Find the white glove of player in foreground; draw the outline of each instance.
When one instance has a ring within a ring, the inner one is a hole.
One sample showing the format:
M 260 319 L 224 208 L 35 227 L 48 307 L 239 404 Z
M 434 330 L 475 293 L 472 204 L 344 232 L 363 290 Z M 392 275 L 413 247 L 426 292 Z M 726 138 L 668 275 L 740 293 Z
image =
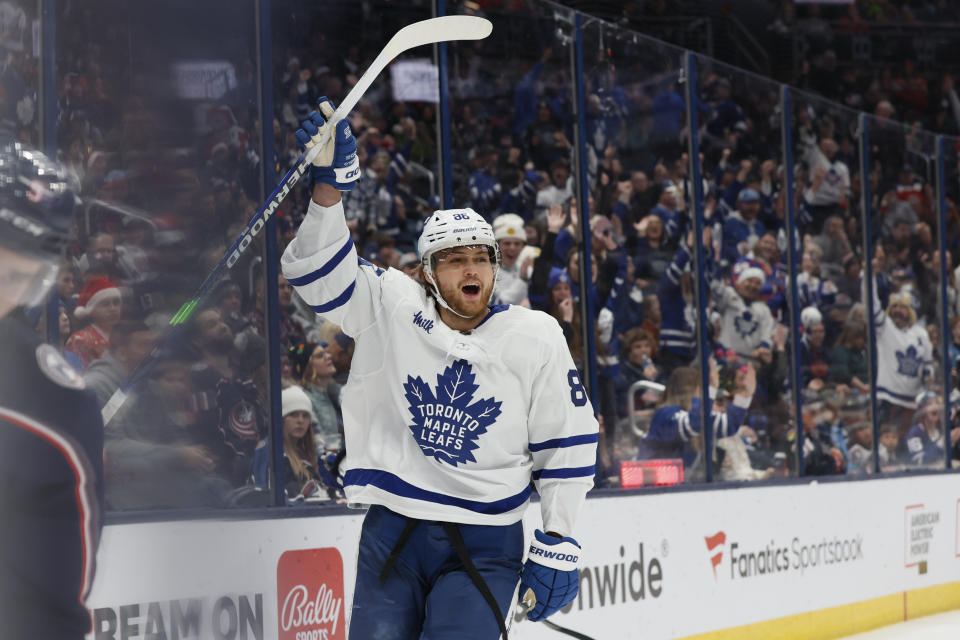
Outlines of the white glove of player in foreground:
M 333 104 L 327 97 L 321 97 L 318 102 L 320 112 L 314 111 L 309 114 L 308 119 L 302 122 L 302 129 L 295 131 L 295 136 L 301 149 L 310 149 L 320 142 L 329 126 L 335 126 L 335 132 L 330 140 L 314 159 L 310 170 L 311 184 L 322 182 L 333 186 L 340 191 L 351 191 L 360 177 L 360 167 L 356 152 L 357 144 L 347 121 L 342 119 L 332 125 L 328 123 L 335 111 Z

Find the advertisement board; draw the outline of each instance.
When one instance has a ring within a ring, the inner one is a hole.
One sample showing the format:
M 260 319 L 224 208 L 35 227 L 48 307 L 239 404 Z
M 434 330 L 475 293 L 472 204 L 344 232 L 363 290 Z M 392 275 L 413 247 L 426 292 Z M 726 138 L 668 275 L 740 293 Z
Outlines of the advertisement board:
M 586 501 L 576 536 L 583 547 L 579 598 L 550 620 L 595 638 L 683 638 L 770 621 L 783 626 L 781 637 L 804 637 L 803 623 L 791 617 L 940 585 L 960 584 L 960 486 L 952 474 L 854 482 L 758 487 L 729 490 L 596 497 Z M 175 638 L 320 640 L 346 638 L 362 512 L 329 516 L 258 520 L 117 525 L 106 527 L 91 602 L 95 625 L 93 639 Z M 556 630 L 515 617 L 510 638 L 558 638 Z M 524 521 L 528 532 L 540 525 L 539 504 L 533 502 Z M 860 628 L 854 615 L 847 625 Z
M 422 102 L 439 103 L 439 71 L 437 66 L 427 59 L 398 60 L 390 66 L 391 82 L 394 102 Z

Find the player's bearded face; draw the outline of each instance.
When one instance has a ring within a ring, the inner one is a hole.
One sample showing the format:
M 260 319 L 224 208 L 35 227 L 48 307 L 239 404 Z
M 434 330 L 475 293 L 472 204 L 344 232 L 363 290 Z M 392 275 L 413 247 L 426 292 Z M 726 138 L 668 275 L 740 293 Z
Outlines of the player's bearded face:
M 491 298 L 494 281 L 494 265 L 486 246 L 474 246 L 472 247 L 457 247 L 437 254 L 434 273 L 440 293 L 453 310 L 462 315 L 472 317 L 483 312 Z

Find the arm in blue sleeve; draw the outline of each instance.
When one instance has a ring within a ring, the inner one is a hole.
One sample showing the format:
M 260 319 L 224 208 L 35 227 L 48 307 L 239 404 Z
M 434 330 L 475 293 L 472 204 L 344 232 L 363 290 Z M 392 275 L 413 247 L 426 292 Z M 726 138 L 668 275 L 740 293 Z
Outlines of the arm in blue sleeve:
M 574 237 L 565 227 L 557 236 L 554 244 L 553 259 L 553 266 L 566 270 L 567 264 L 566 257 L 567 253 L 574 244 Z
M 745 186 L 737 180 L 735 178 L 722 193 L 721 197 L 728 205 L 732 209 L 736 209 L 736 204 L 737 198 L 740 192 Z
M 671 262 L 661 277 L 657 288 L 658 296 L 663 295 L 673 295 L 680 291 L 680 280 L 685 268 L 692 258 L 685 244 L 681 243 L 677 249 Z
M 388 172 L 387 182 L 386 182 L 388 189 L 391 193 L 395 193 L 395 184 L 404 177 L 409 169 L 409 159 L 412 149 L 413 141 L 411 140 L 397 150 L 392 157 Z
M 623 231 L 626 236 L 636 235 L 636 231 L 632 224 L 629 223 L 628 219 L 629 211 L 628 207 L 621 201 L 617 200 L 612 208 L 612 212 L 620 219 Z
M 707 410 L 710 417 L 711 429 L 717 438 L 725 438 L 736 434 L 745 419 L 747 410 L 736 404 L 736 400 L 728 405 L 726 413 L 712 412 L 712 398 L 708 398 Z M 699 409 L 699 399 L 695 398 L 692 403 L 689 418 L 691 430 L 696 433 L 701 433 L 701 413 Z M 712 389 L 711 395 L 716 392 Z
M 728 403 L 724 416 L 725 420 L 720 423 L 715 420 L 716 433 L 718 438 L 728 437 L 736 434 L 746 419 L 750 403 L 753 398 L 745 398 L 742 396 L 735 396 L 732 402 Z
M 259 443 L 254 452 L 252 467 L 253 478 L 254 484 L 258 487 L 265 488 L 269 488 L 269 467 L 270 447 L 264 441 Z
M 688 415 L 690 429 L 694 434 L 698 434 L 702 433 L 702 421 L 700 407 L 700 397 L 692 398 L 691 407 Z M 716 432 L 715 418 L 717 414 L 713 414 L 712 409 L 713 396 L 717 392 L 711 388 L 707 400 L 707 411 Z

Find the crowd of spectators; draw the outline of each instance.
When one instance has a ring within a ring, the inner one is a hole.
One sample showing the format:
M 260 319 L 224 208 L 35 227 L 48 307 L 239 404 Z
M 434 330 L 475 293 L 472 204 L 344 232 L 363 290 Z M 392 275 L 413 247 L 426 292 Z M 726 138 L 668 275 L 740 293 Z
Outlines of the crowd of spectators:
M 960 106 L 953 91 L 958 67 L 952 54 L 951 30 L 960 22 L 960 6 L 949 0 L 853 0 L 849 3 L 818 3 L 789 0 L 758 0 L 730 3 L 707 0 L 617 0 L 562 0 L 565 5 L 609 21 L 694 50 L 732 64 L 757 63 L 758 56 L 770 62 L 763 70 L 779 81 L 802 88 L 857 110 L 873 111 L 881 99 L 891 104 L 891 117 L 902 122 L 920 122 L 926 130 L 953 135 L 959 133 L 957 116 Z M 739 56 L 741 49 L 750 47 L 742 33 L 729 24 L 727 17 L 736 18 L 759 49 L 750 48 L 752 59 Z M 705 20 L 710 21 L 711 37 L 696 37 L 694 26 Z
M 706 454 L 714 456 L 719 479 L 744 480 L 793 473 L 798 429 L 803 428 L 806 474 L 871 473 L 874 462 L 869 397 L 874 386 L 880 399 L 880 465 L 886 469 L 941 463 L 960 431 L 944 429 L 942 381 L 940 330 L 948 332 L 951 356 L 960 355 L 960 303 L 953 255 L 960 251 L 960 227 L 951 225 L 945 257 L 938 250 L 930 145 L 920 130 L 893 123 L 900 97 L 881 85 L 873 109 L 869 211 L 862 211 L 856 114 L 844 106 L 798 93 L 793 104 L 794 167 L 783 167 L 777 86 L 717 65 L 698 76 L 700 163 L 707 226 L 701 238 L 693 234 L 693 187 L 686 147 L 685 84 L 671 59 L 632 39 L 590 60 L 585 78 L 589 237 L 582 238 L 575 184 L 573 98 L 568 49 L 552 17 L 531 5 L 521 14 L 490 10 L 495 30 L 488 40 L 449 46 L 453 204 L 471 206 L 492 222 L 504 256 L 495 302 L 527 305 L 551 313 L 562 326 L 583 380 L 595 366 L 602 433 L 597 483 L 610 484 L 624 460 L 650 455 L 682 458 L 691 480 L 702 479 Z M 169 320 L 216 264 L 265 197 L 258 183 L 264 161 L 282 175 L 299 155 L 293 134 L 321 94 L 339 102 L 377 51 L 320 27 L 329 17 L 300 18 L 283 46 L 274 46 L 274 156 L 262 159 L 252 50 L 235 53 L 233 80 L 201 99 L 173 98 L 172 81 L 135 82 L 140 71 L 123 62 L 128 44 L 122 30 L 97 31 L 100 15 L 90 8 L 77 14 L 58 56 L 58 146 L 85 202 L 58 282 L 60 333 L 64 350 L 104 404 L 153 350 L 157 360 L 107 427 L 108 504 L 116 509 L 237 505 L 270 502 L 265 272 L 257 244 L 216 285 L 185 326 L 168 339 Z M 350 116 L 364 178 L 344 199 L 348 223 L 361 258 L 417 276 L 415 245 L 424 221 L 438 206 L 437 104 L 394 101 L 389 73 L 381 76 Z M 353 342 L 339 328 L 318 319 L 280 275 L 277 284 L 282 359 L 284 484 L 289 502 L 337 501 L 336 472 L 343 449 L 339 395 L 349 373 Z M 795 178 L 800 349 L 793 353 L 785 180 Z M 310 190 L 298 185 L 277 212 L 281 253 L 305 211 Z M 341 9 L 376 17 L 385 31 L 427 15 L 381 12 L 365 4 Z M 940 259 L 947 259 L 950 326 L 941 329 L 937 293 Z M 867 365 L 867 324 L 875 325 L 882 372 L 874 381 Z M 718 444 L 706 453 L 698 408 L 705 399 Z M 873 266 L 874 318 L 868 318 L 863 288 L 866 260 Z M 699 354 L 695 329 L 701 313 L 709 320 L 708 354 Z M 803 425 L 795 425 L 791 384 L 798 373 Z M 581 247 L 590 241 L 589 283 L 580 278 Z M 596 363 L 587 362 L 584 327 L 593 327 Z M 538 43 L 514 37 L 518 32 L 551 34 Z M 697 307 L 699 282 L 707 283 L 707 308 Z M 874 235 L 864 242 L 860 220 L 867 213 Z M 710 389 L 700 389 L 701 368 L 710 369 Z M 580 302 L 589 298 L 594 317 L 584 319 Z M 22 125 L 16 133 L 27 142 L 35 133 Z M 698 245 L 704 247 L 705 263 L 694 267 Z
M 928 32 L 930 25 L 946 28 L 960 22 L 960 12 L 954 2 L 924 2 L 880 0 L 861 0 L 842 7 L 825 7 L 815 4 L 800 6 L 788 0 L 779 4 L 777 17 L 767 28 L 772 42 L 790 43 L 795 50 L 785 58 L 795 62 L 790 69 L 784 69 L 779 79 L 855 109 L 873 112 L 881 101 L 886 101 L 885 117 L 912 124 L 917 123 L 927 130 L 954 136 L 959 132 L 960 105 L 954 86 L 957 69 L 949 59 L 950 43 Z M 885 37 L 871 37 L 871 32 L 885 28 Z M 900 29 L 902 33 L 890 32 L 889 27 Z

